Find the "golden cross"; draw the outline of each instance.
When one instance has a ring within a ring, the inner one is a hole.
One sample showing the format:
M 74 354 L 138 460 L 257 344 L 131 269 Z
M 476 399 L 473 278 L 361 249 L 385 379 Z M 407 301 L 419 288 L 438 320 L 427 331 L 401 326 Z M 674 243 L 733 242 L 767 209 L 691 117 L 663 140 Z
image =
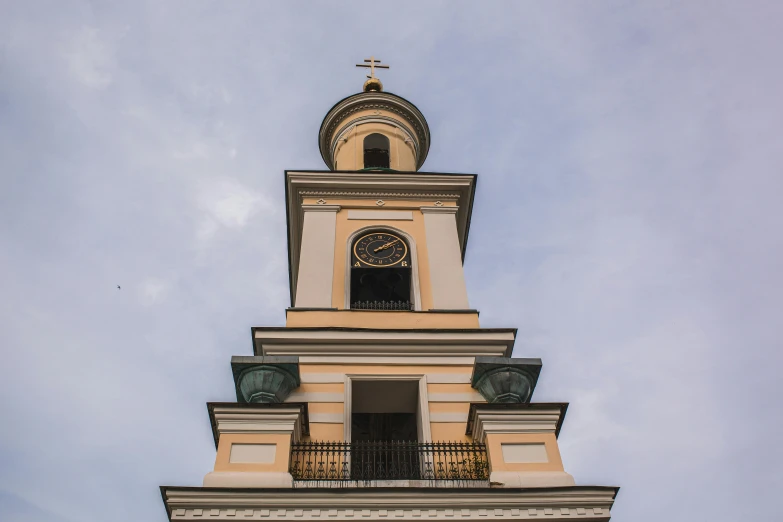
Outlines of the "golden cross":
M 389 69 L 389 65 L 380 65 L 381 61 L 380 59 L 376 60 L 372 55 L 370 59 L 364 59 L 365 64 L 357 64 L 356 67 L 370 68 L 370 72 L 371 74 L 366 77 L 368 78 L 375 78 L 375 68 Z

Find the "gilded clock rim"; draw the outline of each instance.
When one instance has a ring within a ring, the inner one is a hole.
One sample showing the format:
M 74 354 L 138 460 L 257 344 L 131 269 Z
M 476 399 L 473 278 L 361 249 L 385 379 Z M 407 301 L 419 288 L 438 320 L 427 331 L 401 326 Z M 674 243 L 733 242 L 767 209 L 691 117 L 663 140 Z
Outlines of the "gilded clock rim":
M 405 260 L 408 255 L 408 248 L 407 244 L 402 237 L 392 233 L 383 231 L 375 231 L 366 234 L 355 240 L 352 249 L 355 257 L 359 262 L 370 267 L 382 267 L 380 268 L 390 267 L 398 264 Z M 384 234 L 395 238 L 401 242 L 404 247 L 404 253 L 398 261 L 387 265 L 380 265 L 368 263 L 362 260 L 357 253 L 356 250 L 357 245 L 365 238 L 377 234 Z

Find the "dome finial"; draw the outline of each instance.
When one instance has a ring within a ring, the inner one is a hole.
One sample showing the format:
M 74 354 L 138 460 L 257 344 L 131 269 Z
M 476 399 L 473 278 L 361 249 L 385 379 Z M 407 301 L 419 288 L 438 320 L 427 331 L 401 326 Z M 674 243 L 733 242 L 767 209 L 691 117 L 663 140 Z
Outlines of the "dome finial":
M 365 63 L 356 65 L 357 67 L 370 68 L 370 75 L 367 75 L 368 80 L 364 82 L 363 89 L 364 92 L 380 92 L 383 90 L 383 86 L 380 80 L 375 75 L 375 68 L 389 69 L 389 65 L 381 65 L 381 59 L 376 60 L 372 55 L 370 59 L 364 59 Z
M 363 92 L 383 92 L 383 87 L 382 82 L 377 78 L 370 78 L 366 80 L 363 86 Z

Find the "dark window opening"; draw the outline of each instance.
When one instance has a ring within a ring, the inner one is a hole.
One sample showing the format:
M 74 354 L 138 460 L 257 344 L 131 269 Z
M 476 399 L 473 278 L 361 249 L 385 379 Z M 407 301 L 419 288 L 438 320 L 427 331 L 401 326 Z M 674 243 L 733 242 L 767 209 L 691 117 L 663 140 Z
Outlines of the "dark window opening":
M 411 268 L 407 267 L 372 268 L 354 267 L 351 271 L 351 309 L 360 309 L 412 310 L 411 298 Z
M 417 426 L 415 413 L 354 413 L 352 417 L 352 441 L 380 442 L 403 441 L 417 441 Z
M 390 168 L 390 148 L 389 139 L 383 135 L 378 133 L 374 133 L 369 135 L 365 138 L 363 143 L 364 151 L 364 168 Z
M 373 381 L 353 381 L 352 386 L 351 443 L 355 449 L 351 456 L 351 476 L 369 478 L 374 477 L 392 480 L 401 479 L 420 478 L 421 462 L 417 451 L 408 451 L 403 454 L 393 443 L 408 443 L 413 449 L 419 440 L 418 381 Z
M 374 442 L 406 441 L 413 442 L 418 441 L 418 381 L 353 381 L 352 389 L 351 440 L 355 442 L 363 441 Z

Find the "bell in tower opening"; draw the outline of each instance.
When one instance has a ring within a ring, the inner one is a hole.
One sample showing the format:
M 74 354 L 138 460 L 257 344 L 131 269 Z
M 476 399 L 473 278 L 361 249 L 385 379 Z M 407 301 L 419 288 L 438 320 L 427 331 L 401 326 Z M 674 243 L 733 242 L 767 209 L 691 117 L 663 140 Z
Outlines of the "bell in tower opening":
M 409 248 L 405 240 L 397 235 L 383 231 L 374 231 L 359 237 L 352 246 L 352 258 L 350 300 L 352 309 L 392 310 L 412 310 L 411 293 L 411 261 Z
M 383 168 L 390 168 L 389 143 L 389 139 L 383 135 L 378 133 L 374 133 L 367 136 L 364 140 L 364 169 Z

